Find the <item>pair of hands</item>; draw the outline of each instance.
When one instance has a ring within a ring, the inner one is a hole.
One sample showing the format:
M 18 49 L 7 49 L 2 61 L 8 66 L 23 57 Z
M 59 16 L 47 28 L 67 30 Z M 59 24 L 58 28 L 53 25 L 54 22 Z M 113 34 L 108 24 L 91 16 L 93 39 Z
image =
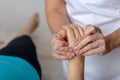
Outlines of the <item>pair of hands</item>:
M 64 60 L 68 60 L 73 58 L 77 55 L 88 56 L 96 54 L 103 55 L 108 52 L 107 46 L 106 43 L 107 43 L 104 36 L 103 35 L 100 29 L 92 25 L 87 25 L 84 30 L 81 26 L 80 26 L 73 24 L 69 24 L 71 25 L 67 25 L 62 28 L 57 34 L 53 35 L 52 40 L 52 41 L 53 55 L 56 59 Z

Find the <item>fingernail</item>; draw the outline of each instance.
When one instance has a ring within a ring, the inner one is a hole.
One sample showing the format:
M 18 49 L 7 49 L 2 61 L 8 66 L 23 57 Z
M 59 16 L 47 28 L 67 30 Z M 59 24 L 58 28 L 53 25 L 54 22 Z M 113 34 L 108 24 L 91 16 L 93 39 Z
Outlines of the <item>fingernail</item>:
M 60 38 L 62 38 L 62 35 L 60 34 L 55 35 Z
M 78 50 L 81 49 L 81 46 L 77 46 L 79 47 L 76 47 L 74 48 Z
M 59 30 L 61 31 L 57 34 L 60 34 L 62 38 L 63 37 L 64 37 L 66 33 L 65 30 L 61 29 L 63 30 Z

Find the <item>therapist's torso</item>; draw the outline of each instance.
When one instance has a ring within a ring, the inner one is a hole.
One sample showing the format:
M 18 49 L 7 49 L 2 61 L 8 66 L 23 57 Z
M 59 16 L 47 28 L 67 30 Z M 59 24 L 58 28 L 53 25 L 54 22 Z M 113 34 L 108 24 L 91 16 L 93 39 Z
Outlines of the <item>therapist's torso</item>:
M 68 13 L 69 19 L 70 17 L 71 22 L 83 26 L 81 27 L 85 27 L 88 24 L 92 24 L 98 26 L 102 31 L 105 36 L 111 33 L 117 29 L 120 28 L 120 0 L 65 0 L 66 4 L 66 8 Z M 104 56 L 95 55 L 87 57 L 86 56 L 85 65 L 85 80 L 120 80 L 120 48 L 116 48 L 118 49 L 115 49 L 110 53 Z M 67 67 L 66 69 L 67 62 L 64 61 L 63 63 L 64 65 L 64 70 L 67 75 Z

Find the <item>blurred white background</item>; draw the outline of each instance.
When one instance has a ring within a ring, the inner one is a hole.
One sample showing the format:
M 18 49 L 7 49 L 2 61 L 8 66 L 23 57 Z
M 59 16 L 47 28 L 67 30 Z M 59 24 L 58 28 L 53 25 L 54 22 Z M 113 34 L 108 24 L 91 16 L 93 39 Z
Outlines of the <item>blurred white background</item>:
M 39 55 L 39 60 L 42 66 L 43 76 L 43 80 L 63 80 L 62 72 L 62 68 L 61 61 L 54 60 L 51 55 L 51 50 L 50 43 L 51 33 L 47 25 L 45 14 L 45 10 L 44 0 L 0 0 L 0 40 L 9 40 L 13 38 L 13 34 L 14 35 L 24 27 L 31 16 L 36 12 L 38 12 L 40 15 L 40 26 L 37 30 L 33 36 L 33 39 L 37 47 L 38 57 Z

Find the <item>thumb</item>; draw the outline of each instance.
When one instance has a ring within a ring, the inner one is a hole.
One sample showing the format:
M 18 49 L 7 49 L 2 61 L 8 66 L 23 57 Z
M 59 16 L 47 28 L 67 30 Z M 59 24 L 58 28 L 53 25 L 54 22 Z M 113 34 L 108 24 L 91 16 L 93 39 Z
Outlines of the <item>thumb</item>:
M 63 29 L 61 29 L 57 34 L 56 36 L 61 39 L 66 38 L 67 34 L 66 36 L 66 31 Z

